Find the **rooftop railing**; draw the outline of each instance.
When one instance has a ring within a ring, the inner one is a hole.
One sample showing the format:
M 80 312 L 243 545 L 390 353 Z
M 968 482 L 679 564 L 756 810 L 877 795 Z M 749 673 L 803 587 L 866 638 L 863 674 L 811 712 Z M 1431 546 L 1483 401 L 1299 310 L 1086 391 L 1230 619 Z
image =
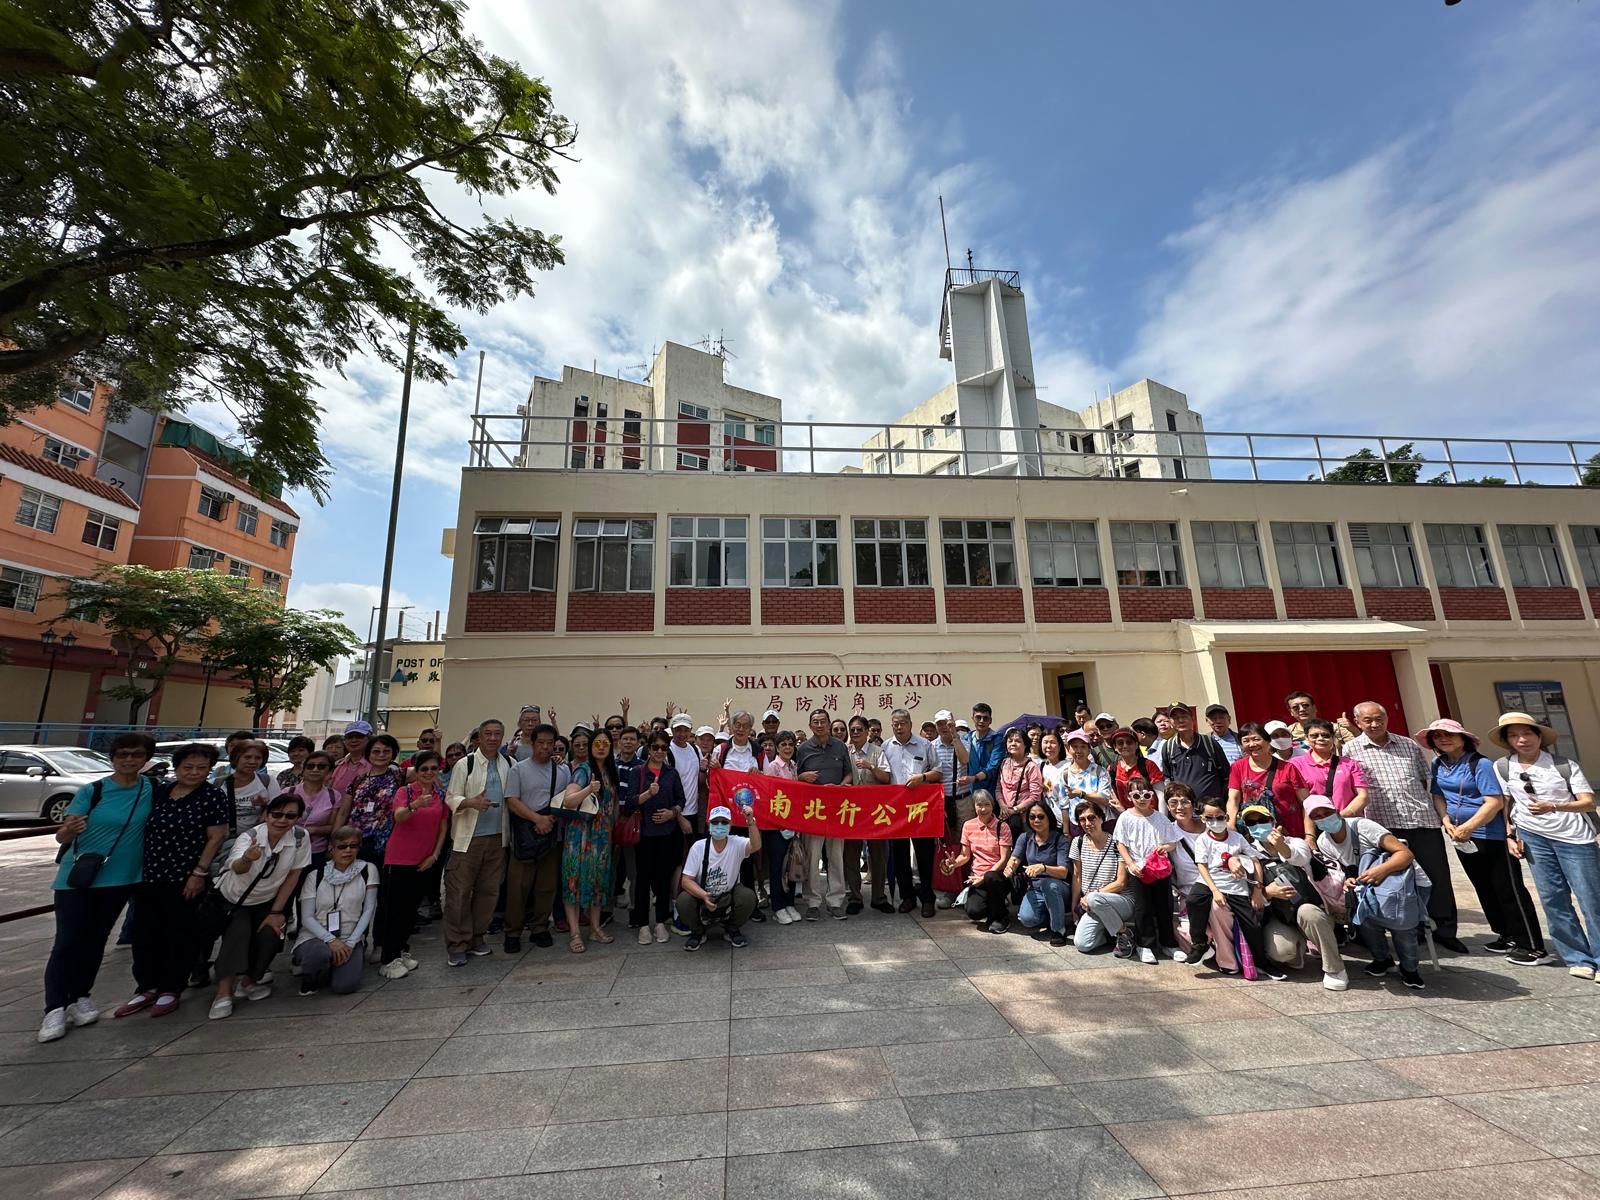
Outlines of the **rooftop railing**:
M 772 442 L 733 435 L 718 420 L 647 418 L 607 419 L 480 413 L 472 417 L 469 466 L 554 471 L 605 469 L 657 473 L 688 471 L 833 475 L 851 467 L 868 474 L 922 477 L 932 475 L 1207 481 L 1337 482 L 1553 486 L 1600 485 L 1600 440 L 1503 439 L 1333 433 L 1189 432 L 1144 428 L 1079 430 L 997 426 L 887 424 L 863 422 L 761 421 Z

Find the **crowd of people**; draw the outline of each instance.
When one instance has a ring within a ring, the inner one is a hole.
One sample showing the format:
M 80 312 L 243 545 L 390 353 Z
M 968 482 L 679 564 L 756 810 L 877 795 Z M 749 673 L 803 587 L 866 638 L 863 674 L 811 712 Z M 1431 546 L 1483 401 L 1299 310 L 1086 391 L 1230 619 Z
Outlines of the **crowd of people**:
M 1347 957 L 1359 949 L 1363 975 L 1422 990 L 1421 958 L 1432 948 L 1462 954 L 1450 860 L 1467 876 L 1494 937 L 1481 949 L 1522 967 L 1563 962 L 1573 977 L 1593 980 L 1600 965 L 1600 817 L 1582 767 L 1557 752 L 1557 732 L 1526 713 L 1504 713 L 1483 741 L 1449 718 L 1406 737 L 1374 701 L 1328 721 L 1307 692 L 1293 692 L 1281 718 L 1237 725 L 1224 707 L 1173 703 L 1126 723 L 1081 704 L 1069 720 L 996 725 L 989 704 L 973 704 L 969 721 L 942 709 L 915 728 L 909 711 L 894 710 L 887 733 L 876 718 L 812 711 L 807 730 L 784 730 L 778 711 L 756 717 L 725 702 L 715 726 L 676 708 L 632 724 L 626 698 L 615 715 L 557 730 L 555 711 L 525 705 L 510 729 L 493 717 L 441 750 L 439 730 L 423 730 L 410 750 L 359 720 L 321 745 L 294 737 L 286 770 L 269 775 L 266 746 L 250 732 L 178 749 L 165 779 L 145 773 L 156 747 L 145 734 L 121 734 L 111 745 L 112 774 L 77 793 L 58 832 L 54 943 L 46 966 L 42 1043 L 100 1019 L 92 994 L 108 941 L 125 911 L 135 993 L 112 1016 L 173 1014 L 185 989 L 210 990 L 210 1019 L 269 996 L 284 948 L 301 995 L 358 990 L 368 966 L 393 981 L 417 969 L 411 938 L 441 920 L 448 967 L 487 955 L 553 947 L 559 934 L 573 955 L 619 936 L 696 951 L 713 935 L 743 948 L 750 925 L 948 912 L 997 936 L 1019 931 L 1064 949 L 1281 980 L 1309 968 L 1332 991 L 1350 986 Z M 799 833 L 713 798 L 714 767 L 827 787 L 894 784 L 943 792 L 944 836 L 855 840 Z M 1531 869 L 1551 940 L 1522 878 Z

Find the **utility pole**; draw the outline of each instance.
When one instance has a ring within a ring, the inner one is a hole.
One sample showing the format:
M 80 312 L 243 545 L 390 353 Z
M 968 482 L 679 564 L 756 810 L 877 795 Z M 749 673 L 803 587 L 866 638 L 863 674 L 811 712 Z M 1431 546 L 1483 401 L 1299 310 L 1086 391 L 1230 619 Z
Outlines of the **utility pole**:
M 409 326 L 406 358 L 397 434 L 395 460 L 385 556 L 374 650 L 374 661 L 369 682 L 370 691 L 365 720 L 376 729 L 378 700 L 378 679 L 382 659 L 381 648 L 384 640 L 390 599 L 399 506 L 401 497 L 404 457 L 417 332 L 416 314 L 413 310 Z

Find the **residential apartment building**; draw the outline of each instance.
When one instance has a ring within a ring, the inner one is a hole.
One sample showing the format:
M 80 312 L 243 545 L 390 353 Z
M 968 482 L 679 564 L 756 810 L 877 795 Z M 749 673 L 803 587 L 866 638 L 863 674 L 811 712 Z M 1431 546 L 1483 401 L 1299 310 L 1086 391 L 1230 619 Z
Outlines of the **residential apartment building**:
M 126 673 L 128 647 L 113 647 L 103 628 L 60 621 L 61 605 L 53 596 L 57 580 L 88 577 L 105 565 L 132 562 L 154 567 L 203 566 L 250 578 L 253 584 L 286 591 L 299 516 L 281 498 L 260 494 L 234 472 L 242 456 L 199 427 L 181 419 L 139 410 L 111 419 L 112 389 L 103 382 L 77 381 L 64 385 L 55 404 L 22 414 L 12 424 L 0 427 L 0 644 L 10 662 L 0 668 L 0 727 L 11 726 L 9 736 L 26 741 L 44 706 L 44 723 L 123 723 L 127 704 L 104 695 Z M 199 663 L 181 663 L 143 716 L 151 725 L 191 725 L 205 702 L 207 724 L 248 724 L 250 715 L 225 677 L 208 681 Z M 53 645 L 40 640 L 47 628 L 56 635 Z

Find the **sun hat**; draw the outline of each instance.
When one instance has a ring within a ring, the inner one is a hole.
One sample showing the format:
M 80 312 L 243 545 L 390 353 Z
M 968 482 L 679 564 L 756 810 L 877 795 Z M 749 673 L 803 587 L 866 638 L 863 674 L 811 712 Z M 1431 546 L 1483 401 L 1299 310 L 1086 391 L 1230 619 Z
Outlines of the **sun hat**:
M 1509 750 L 1510 746 L 1505 731 L 1508 727 L 1519 725 L 1529 726 L 1540 732 L 1542 749 L 1551 749 L 1556 743 L 1558 736 L 1553 728 L 1539 722 L 1527 713 L 1521 712 L 1509 712 L 1501 715 L 1489 735 L 1491 741 L 1502 748 Z
M 1073 729 L 1065 735 L 1064 743 L 1069 743 L 1073 741 L 1080 741 L 1086 744 L 1092 744 L 1088 735 L 1080 729 Z
M 1444 732 L 1458 735 L 1468 742 L 1475 750 L 1480 742 L 1478 736 L 1465 729 L 1459 722 L 1448 718 L 1441 718 L 1436 720 L 1416 735 L 1416 740 L 1431 750 L 1436 750 L 1432 735 L 1438 732 Z

